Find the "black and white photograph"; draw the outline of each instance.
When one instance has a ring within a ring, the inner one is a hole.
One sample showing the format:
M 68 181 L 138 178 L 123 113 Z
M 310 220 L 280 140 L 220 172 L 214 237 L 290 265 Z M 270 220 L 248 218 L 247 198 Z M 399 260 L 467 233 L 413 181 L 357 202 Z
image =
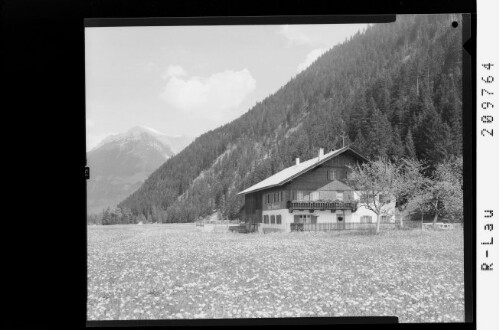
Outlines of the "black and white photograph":
M 181 320 L 396 316 L 400 323 L 465 322 L 464 261 L 464 221 L 463 198 L 463 15 L 459 14 L 407 14 L 385 23 L 120 26 L 90 26 L 84 30 L 86 153 L 89 175 L 87 189 L 87 320 Z

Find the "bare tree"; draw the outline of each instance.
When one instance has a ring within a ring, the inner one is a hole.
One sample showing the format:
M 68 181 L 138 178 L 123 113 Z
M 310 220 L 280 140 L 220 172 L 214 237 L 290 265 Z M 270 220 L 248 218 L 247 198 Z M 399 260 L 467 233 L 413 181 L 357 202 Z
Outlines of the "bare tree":
M 421 212 L 421 222 L 423 222 L 424 213 L 430 212 L 434 214 L 433 224 L 434 228 L 440 215 L 447 213 L 456 216 L 462 216 L 463 205 L 462 182 L 462 158 L 457 158 L 445 162 L 437 166 L 431 177 L 426 177 L 421 173 L 428 168 L 423 164 L 416 160 L 412 160 L 406 161 L 404 168 L 406 172 L 405 182 L 404 186 L 408 197 L 408 208 L 412 210 L 417 210 Z
M 380 225 L 380 219 L 381 215 L 390 215 L 391 211 L 386 207 L 391 201 L 391 197 L 393 197 L 397 191 L 397 180 L 398 172 L 397 165 L 385 158 L 379 158 L 378 160 L 360 165 L 350 167 L 351 171 L 349 178 L 350 182 L 356 191 L 360 194 L 360 198 L 362 202 L 361 206 L 363 206 L 375 213 L 377 217 L 376 233 L 379 233 Z
M 429 190 L 431 197 L 429 201 L 429 207 L 434 213 L 433 226 L 435 227 L 438 217 L 445 213 L 455 215 L 462 215 L 463 209 L 462 173 L 462 158 L 448 160 L 438 165 L 437 166 L 433 176 Z
M 430 180 L 424 177 L 425 183 L 413 190 L 413 193 L 408 203 L 408 209 L 413 210 L 418 210 L 421 215 L 421 229 L 423 229 L 424 214 L 430 212 L 431 208 L 430 203 L 431 203 L 432 195 L 427 188 Z
M 427 191 L 430 182 L 428 178 L 425 177 L 423 173 L 427 168 L 426 164 L 416 159 L 410 158 L 402 158 L 398 163 L 397 179 L 395 183 L 395 190 L 394 194 L 399 202 L 399 210 L 407 210 L 419 209 L 423 217 L 430 196 Z M 401 226 L 403 226 L 403 222 L 401 218 Z

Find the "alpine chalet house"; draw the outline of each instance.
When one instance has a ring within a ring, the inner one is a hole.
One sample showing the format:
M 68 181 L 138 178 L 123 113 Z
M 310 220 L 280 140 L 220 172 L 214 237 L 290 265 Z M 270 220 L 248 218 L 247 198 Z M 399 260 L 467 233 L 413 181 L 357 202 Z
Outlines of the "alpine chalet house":
M 360 194 L 347 185 L 348 165 L 353 166 L 369 161 L 351 147 L 347 146 L 324 154 L 324 149 L 320 149 L 317 157 L 301 162 L 298 157 L 295 164 L 238 193 L 245 195 L 245 203 L 242 218 L 249 223 L 257 224 L 259 232 L 302 230 L 304 226 L 321 230 L 336 230 L 347 229 L 357 226 L 351 224 L 376 223 L 376 214 L 366 208 L 360 200 Z M 395 208 L 395 202 L 393 198 L 385 207 L 392 215 Z M 393 216 L 381 216 L 381 223 L 394 223 Z

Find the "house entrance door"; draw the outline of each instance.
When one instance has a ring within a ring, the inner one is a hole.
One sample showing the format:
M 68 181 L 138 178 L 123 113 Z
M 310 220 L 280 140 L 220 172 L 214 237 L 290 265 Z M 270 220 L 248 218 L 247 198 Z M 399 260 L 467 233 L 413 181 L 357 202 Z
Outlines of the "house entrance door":
M 345 222 L 344 217 L 343 215 L 339 215 L 338 217 L 337 215 L 337 219 L 338 229 L 340 230 L 344 230 L 345 228 Z
M 314 215 L 312 215 L 311 218 L 311 224 L 317 224 L 317 220 L 318 216 Z

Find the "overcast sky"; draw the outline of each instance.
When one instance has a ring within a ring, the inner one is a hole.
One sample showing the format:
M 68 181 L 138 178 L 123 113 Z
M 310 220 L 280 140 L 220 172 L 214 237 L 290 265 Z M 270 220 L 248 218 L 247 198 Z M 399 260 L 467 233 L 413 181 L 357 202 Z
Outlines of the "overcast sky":
M 134 126 L 139 125 L 150 127 L 170 135 L 182 135 L 196 137 L 205 132 L 220 126 L 242 115 L 258 102 L 276 91 L 300 71 L 310 65 L 319 55 L 367 26 L 363 24 L 339 25 L 294 25 L 162 27 L 110 27 L 85 29 L 87 151 L 109 134 L 123 132 Z

